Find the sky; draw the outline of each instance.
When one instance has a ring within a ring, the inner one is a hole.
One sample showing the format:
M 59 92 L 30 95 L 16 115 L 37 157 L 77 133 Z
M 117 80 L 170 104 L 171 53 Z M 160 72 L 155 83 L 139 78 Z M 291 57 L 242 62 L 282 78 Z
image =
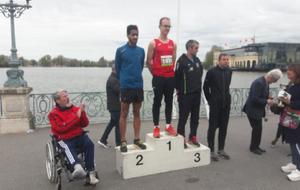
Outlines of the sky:
M 294 0 L 193 0 L 81 0 L 31 0 L 32 8 L 25 11 L 23 15 L 15 21 L 18 56 L 22 56 L 28 59 L 38 59 L 47 54 L 53 57 L 60 55 L 70 58 L 85 59 L 97 61 L 102 56 L 109 60 L 114 59 L 116 48 L 127 42 L 126 26 L 130 24 L 137 24 L 139 28 L 139 45 L 147 50 L 147 46 L 152 39 L 159 36 L 158 22 L 161 17 L 165 16 L 170 17 L 172 27 L 169 37 L 178 43 L 178 54 L 184 53 L 185 42 L 190 39 L 194 39 L 200 42 L 199 57 L 203 60 L 207 51 L 214 45 L 222 46 L 226 48 L 237 47 L 250 42 L 254 35 L 256 42 L 300 42 L 300 0 Z M 0 14 L 0 54 L 9 55 L 11 46 L 10 27 L 9 19 Z M 25 0 L 14 0 L 18 3 L 25 3 Z M 5 3 L 9 0 L 0 0 L 0 3 Z

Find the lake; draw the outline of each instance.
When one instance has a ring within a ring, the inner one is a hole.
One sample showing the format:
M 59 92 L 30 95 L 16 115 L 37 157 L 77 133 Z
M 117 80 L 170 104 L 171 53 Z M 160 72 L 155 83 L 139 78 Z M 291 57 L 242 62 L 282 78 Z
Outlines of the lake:
M 33 87 L 33 93 L 51 93 L 61 88 L 65 88 L 70 92 L 86 92 L 105 91 L 106 80 L 110 74 L 111 70 L 110 68 L 100 68 L 96 67 L 92 68 L 80 67 L 53 67 L 49 68 L 41 67 L 24 67 L 24 77 L 30 87 Z M 264 73 L 256 72 L 233 72 L 231 88 L 249 88 L 252 81 L 258 77 L 264 75 Z M 147 68 L 145 68 L 143 72 L 144 82 L 144 90 L 152 90 L 151 81 L 152 77 Z M 2 86 L 7 79 L 6 72 L 7 68 L 0 68 L 0 85 Z M 272 85 L 272 87 L 277 87 L 280 83 L 287 84 L 287 77 L 285 73 L 283 78 L 277 83 Z M 205 71 L 203 77 L 205 77 Z

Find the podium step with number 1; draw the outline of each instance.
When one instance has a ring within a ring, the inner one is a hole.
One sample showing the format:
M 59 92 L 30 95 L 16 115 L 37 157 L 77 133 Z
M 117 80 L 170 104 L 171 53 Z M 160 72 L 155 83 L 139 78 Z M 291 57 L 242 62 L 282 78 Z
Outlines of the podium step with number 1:
M 138 149 L 133 145 L 128 145 L 128 152 L 124 153 L 121 153 L 119 147 L 116 151 L 116 167 L 118 171 L 124 179 L 132 178 L 137 177 L 154 174 L 177 170 L 182 169 L 202 166 L 210 164 L 210 149 L 202 144 L 199 148 L 188 144 L 188 148 L 184 150 L 184 138 L 179 135 L 175 137 L 170 136 L 163 132 L 160 138 L 154 138 L 152 133 L 147 133 L 145 143 L 147 147 L 146 151 Z

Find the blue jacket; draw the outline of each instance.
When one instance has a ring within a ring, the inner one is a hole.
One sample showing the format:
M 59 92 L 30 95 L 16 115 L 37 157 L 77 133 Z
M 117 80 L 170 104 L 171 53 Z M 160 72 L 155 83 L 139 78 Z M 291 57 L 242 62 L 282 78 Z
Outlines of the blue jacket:
M 296 84 L 291 86 L 287 89 L 287 91 L 290 95 L 291 93 L 290 108 L 297 110 L 300 110 L 300 84 Z M 283 135 L 284 133 L 287 142 L 290 143 L 300 143 L 300 127 L 299 125 L 297 129 L 291 129 L 284 127 L 283 126 L 284 131 Z
M 243 112 L 245 112 L 246 113 L 248 117 L 255 119 L 260 119 L 264 117 L 265 117 L 265 107 L 267 103 L 267 100 L 269 96 L 269 86 L 266 81 L 264 77 L 260 77 L 254 81 L 253 82 L 251 85 L 249 95 L 243 108 Z
M 130 46 L 127 42 L 127 44 L 118 48 L 116 52 L 115 61 L 117 76 L 120 82 L 120 88 L 123 89 L 143 89 L 143 83 L 142 72 L 144 64 L 145 54 L 144 49 L 140 47 L 136 46 Z

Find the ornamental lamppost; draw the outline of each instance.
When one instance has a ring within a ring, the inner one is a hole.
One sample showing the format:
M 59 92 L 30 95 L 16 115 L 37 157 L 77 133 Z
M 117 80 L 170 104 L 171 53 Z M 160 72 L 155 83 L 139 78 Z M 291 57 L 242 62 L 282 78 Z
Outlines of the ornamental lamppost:
M 17 57 L 17 51 L 16 46 L 15 33 L 14 18 L 18 18 L 22 15 L 25 10 L 31 8 L 32 6 L 28 3 L 32 0 L 26 0 L 26 4 L 22 5 L 13 2 L 13 0 L 8 1 L 10 2 L 4 4 L 0 4 L 0 10 L 5 17 L 10 18 L 11 32 L 11 54 L 9 62 L 10 69 L 8 71 L 7 69 L 7 74 L 8 80 L 4 83 L 4 87 L 13 87 L 11 88 L 18 87 L 27 87 L 27 83 L 24 79 L 23 77 L 24 71 L 19 69 L 18 68 L 20 64 L 20 63 Z

